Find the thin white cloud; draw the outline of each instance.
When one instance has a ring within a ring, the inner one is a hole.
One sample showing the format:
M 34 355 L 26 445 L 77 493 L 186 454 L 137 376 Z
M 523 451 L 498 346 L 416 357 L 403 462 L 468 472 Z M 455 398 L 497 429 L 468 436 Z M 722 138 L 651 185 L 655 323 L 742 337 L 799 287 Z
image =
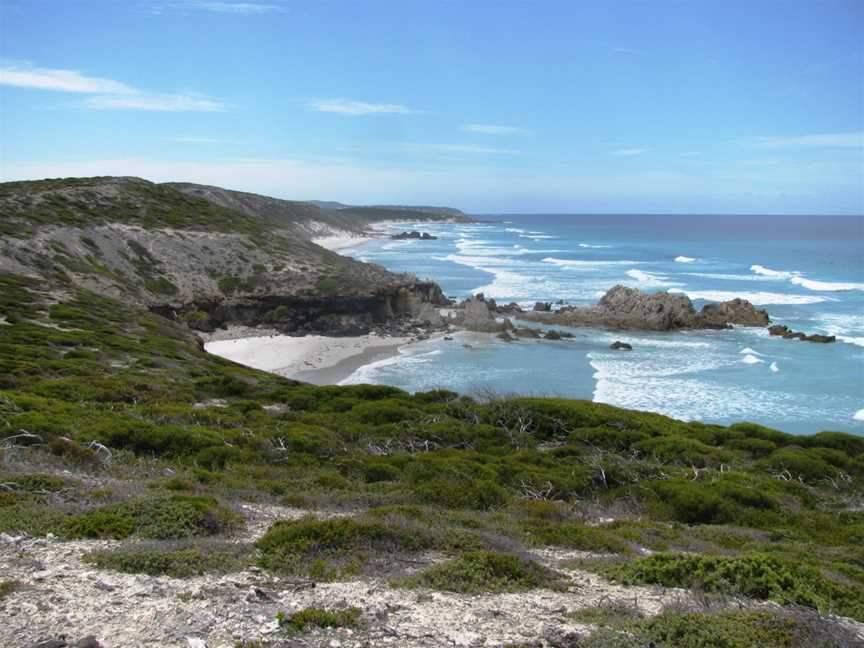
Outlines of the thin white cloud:
M 145 2 L 142 6 L 145 10 L 158 15 L 170 13 L 187 13 L 191 11 L 203 11 L 239 15 L 259 15 L 273 13 L 286 13 L 287 11 L 284 7 L 277 4 L 271 4 L 251 2 L 225 2 L 205 0 L 177 0 L 164 2 Z
M 499 125 L 477 124 L 466 124 L 461 127 L 462 131 L 467 132 L 492 135 L 522 135 L 530 133 L 527 129 L 516 127 Z
M 417 112 L 401 104 L 375 104 L 359 101 L 338 98 L 336 99 L 318 99 L 307 102 L 307 106 L 313 110 L 320 112 L 334 113 L 353 116 L 377 114 L 411 114 Z
M 864 132 L 830 133 L 816 134 L 797 136 L 775 137 L 755 137 L 747 141 L 748 145 L 759 148 L 777 149 L 784 148 L 824 148 L 847 147 L 864 148 Z
M 612 152 L 612 155 L 621 156 L 636 156 L 641 154 L 647 151 L 649 149 L 639 148 L 627 148 L 623 149 L 619 149 Z
M 177 137 L 168 138 L 167 141 L 180 143 L 201 144 L 217 144 L 232 143 L 232 140 L 218 138 L 200 137 L 186 137 L 183 136 Z
M 279 12 L 285 12 L 284 8 L 274 4 L 223 2 L 200 1 L 191 3 L 194 8 L 214 12 L 236 14 L 261 14 Z
M 175 112 L 224 112 L 229 109 L 226 105 L 218 101 L 198 95 L 184 94 L 157 94 L 151 95 L 140 93 L 141 94 L 96 96 L 86 99 L 84 104 L 91 108 L 107 110 L 129 110 Z
M 413 150 L 461 154 L 498 155 L 519 155 L 523 152 L 517 150 L 491 147 L 456 144 L 428 144 L 413 143 L 409 144 L 404 144 L 405 148 Z
M 88 76 L 76 70 L 41 68 L 25 62 L 5 62 L 0 62 L 0 85 L 94 95 L 84 100 L 83 105 L 90 108 L 116 110 L 222 112 L 228 110 L 228 105 L 203 95 L 191 93 L 151 93 L 140 90 L 121 82 L 105 78 Z
M 77 93 L 87 93 L 114 94 L 118 95 L 134 93 L 134 89 L 127 85 L 120 82 L 104 78 L 87 76 L 76 70 L 40 68 L 26 63 L 1 63 L 0 68 L 0 85 Z

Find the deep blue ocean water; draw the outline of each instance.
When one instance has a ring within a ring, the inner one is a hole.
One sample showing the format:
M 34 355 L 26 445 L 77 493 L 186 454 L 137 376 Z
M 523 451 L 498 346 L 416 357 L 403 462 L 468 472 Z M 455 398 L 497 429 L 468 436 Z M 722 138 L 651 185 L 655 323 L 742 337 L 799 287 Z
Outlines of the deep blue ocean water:
M 398 356 L 363 367 L 346 381 L 393 384 L 412 391 L 443 387 L 467 393 L 484 391 L 567 396 L 667 414 L 682 419 L 726 423 L 749 420 L 799 434 L 829 429 L 864 433 L 864 218 L 781 216 L 514 215 L 489 217 L 502 222 L 462 225 L 392 225 L 388 231 L 419 229 L 440 237 L 437 241 L 372 240 L 342 253 L 437 281 L 448 296 L 460 299 L 478 291 L 501 302 L 515 301 L 529 307 L 537 300 L 589 304 L 618 282 L 650 291 L 684 292 L 700 307 L 707 302 L 741 297 L 769 310 L 772 320 L 800 330 L 838 335 L 838 343 L 825 345 L 771 338 L 763 328 L 671 333 L 613 332 L 590 329 L 570 329 L 578 337 L 568 342 L 525 340 L 507 344 L 487 335 L 463 333 L 455 341 L 433 340 L 405 347 Z M 616 352 L 607 348 L 616 339 L 632 343 L 634 352 Z

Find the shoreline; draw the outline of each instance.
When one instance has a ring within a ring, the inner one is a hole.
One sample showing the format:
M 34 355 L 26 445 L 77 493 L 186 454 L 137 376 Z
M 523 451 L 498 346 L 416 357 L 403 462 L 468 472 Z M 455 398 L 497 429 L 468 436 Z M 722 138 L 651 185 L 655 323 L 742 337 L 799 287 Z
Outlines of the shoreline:
M 383 337 L 373 334 L 350 337 L 331 337 L 315 335 L 293 336 L 260 332 L 249 336 L 250 330 L 244 328 L 237 330 L 227 330 L 215 339 L 205 342 L 205 351 L 234 362 L 289 378 L 320 385 L 335 384 L 347 378 L 362 366 L 398 354 L 400 347 L 419 340 L 413 337 Z

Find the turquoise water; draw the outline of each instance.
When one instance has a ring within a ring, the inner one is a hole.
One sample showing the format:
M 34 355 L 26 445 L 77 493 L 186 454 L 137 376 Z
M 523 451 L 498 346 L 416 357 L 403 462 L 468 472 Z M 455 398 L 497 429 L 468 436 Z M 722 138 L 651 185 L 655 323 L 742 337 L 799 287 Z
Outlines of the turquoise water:
M 342 252 L 439 282 L 447 295 L 459 299 L 478 291 L 501 302 L 515 301 L 529 308 L 536 300 L 589 304 L 618 282 L 650 291 L 665 290 L 689 294 L 698 309 L 706 302 L 741 297 L 769 310 L 772 320 L 800 330 L 838 335 L 836 344 L 820 345 L 770 337 L 763 328 L 671 333 L 613 332 L 590 329 L 570 329 L 578 337 L 560 342 L 525 340 L 510 344 L 479 334 L 459 334 L 454 341 L 432 340 L 404 348 L 399 356 L 361 368 L 345 382 L 370 382 L 395 385 L 412 391 L 443 387 L 467 393 L 486 391 L 569 396 L 708 422 L 726 423 L 749 420 L 800 434 L 829 429 L 864 433 L 864 393 L 864 219 L 855 217 L 701 216 L 593 216 L 523 215 L 498 217 L 502 223 L 412 226 L 440 237 L 438 241 L 372 241 Z M 632 353 L 612 352 L 608 345 L 618 338 L 634 345 Z M 389 231 L 402 231 L 406 226 L 394 225 Z

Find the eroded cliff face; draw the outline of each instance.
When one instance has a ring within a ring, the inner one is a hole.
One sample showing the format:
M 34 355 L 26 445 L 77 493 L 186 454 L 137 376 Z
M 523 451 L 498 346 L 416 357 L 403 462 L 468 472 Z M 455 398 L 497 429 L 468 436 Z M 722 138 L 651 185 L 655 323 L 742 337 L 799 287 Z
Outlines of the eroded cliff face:
M 274 217 L 236 210 L 138 179 L 112 178 L 0 185 L 0 224 L 4 235 L 0 242 L 0 272 L 38 277 L 59 302 L 83 288 L 184 322 L 192 328 L 206 331 L 232 324 L 263 325 L 289 333 L 358 334 L 410 317 L 423 303 L 446 304 L 438 285 L 339 255 L 313 244 L 295 224 L 274 224 Z
M 432 282 L 416 282 L 381 289 L 375 294 L 367 295 L 293 296 L 273 294 L 243 296 L 211 300 L 201 300 L 184 303 L 155 305 L 150 309 L 166 317 L 184 322 L 192 329 L 208 332 L 231 325 L 262 326 L 291 335 L 313 333 L 329 335 L 363 335 L 373 330 L 394 331 L 410 324 L 429 306 L 442 306 L 448 303 L 439 286 Z

